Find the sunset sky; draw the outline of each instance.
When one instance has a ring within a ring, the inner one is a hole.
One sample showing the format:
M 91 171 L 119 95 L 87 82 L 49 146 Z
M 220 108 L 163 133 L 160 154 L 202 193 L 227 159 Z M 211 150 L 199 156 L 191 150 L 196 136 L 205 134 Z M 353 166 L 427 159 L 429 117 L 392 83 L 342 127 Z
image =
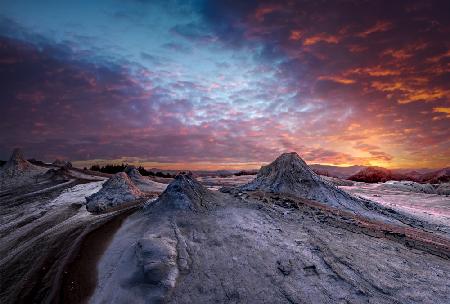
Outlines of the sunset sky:
M 224 1 L 220 0 L 164 1 L 125 1 L 113 0 L 91 1 L 39 1 L 1 0 L 0 6 L 0 159 L 7 159 L 13 147 L 23 147 L 26 156 L 51 161 L 57 158 L 69 159 L 80 164 L 117 161 L 139 162 L 148 167 L 190 169 L 255 168 L 283 152 L 296 151 L 309 163 L 344 165 L 374 165 L 392 168 L 436 168 L 450 165 L 450 1 Z

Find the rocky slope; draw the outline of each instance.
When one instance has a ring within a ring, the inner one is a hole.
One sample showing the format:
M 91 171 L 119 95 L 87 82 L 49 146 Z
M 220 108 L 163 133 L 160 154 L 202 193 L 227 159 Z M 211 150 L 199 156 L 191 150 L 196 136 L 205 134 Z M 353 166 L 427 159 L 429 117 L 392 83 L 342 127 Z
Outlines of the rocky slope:
M 104 183 L 100 191 L 86 198 L 86 207 L 89 212 L 102 212 L 125 204 L 134 202 L 143 196 L 143 193 L 135 186 L 126 173 L 122 172 L 116 174 Z

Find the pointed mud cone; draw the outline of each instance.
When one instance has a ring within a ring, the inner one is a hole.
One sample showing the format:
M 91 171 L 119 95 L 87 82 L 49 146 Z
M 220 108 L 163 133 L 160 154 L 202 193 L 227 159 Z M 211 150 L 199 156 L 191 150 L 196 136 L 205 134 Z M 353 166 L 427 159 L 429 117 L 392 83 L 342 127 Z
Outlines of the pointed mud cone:
M 146 192 L 156 192 L 161 193 L 166 187 L 166 185 L 164 184 L 153 181 L 146 177 L 142 176 L 138 170 L 133 166 L 127 166 L 124 170 L 124 171 L 132 181 L 141 191 Z
M 192 177 L 192 173 L 179 173 L 167 187 L 165 191 L 161 194 L 155 204 L 157 206 L 170 209 L 189 210 L 198 210 L 203 208 L 207 208 L 209 203 L 213 201 L 216 194 L 205 187 Z
M 137 169 L 133 166 L 132 166 L 129 165 L 125 167 L 124 172 L 131 178 L 129 179 L 135 180 L 139 180 L 143 178 L 143 177 Z
M 64 167 L 68 168 L 68 169 L 73 167 L 72 163 L 69 161 L 62 160 L 60 159 L 56 159 L 52 164 L 59 167 Z
M 129 203 L 138 199 L 142 197 L 143 193 L 135 186 L 128 176 L 123 172 L 121 172 L 116 174 L 104 183 L 100 191 L 86 198 L 87 203 L 86 207 L 88 211 L 93 212 L 99 212 L 104 211 L 108 209 L 120 206 L 124 204 Z
M 283 154 L 270 164 L 261 168 L 256 178 L 251 182 L 239 188 L 246 191 L 260 190 L 268 192 L 283 193 L 317 201 L 333 207 L 344 209 L 359 214 L 365 214 L 371 210 L 368 210 L 369 202 L 352 196 L 328 182 L 324 180 L 318 175 L 301 159 L 297 153 L 293 152 Z
M 25 159 L 22 150 L 18 148 L 15 148 L 9 160 L 2 168 L 3 175 L 10 177 L 13 177 L 21 175 L 29 171 L 32 171 L 36 169 L 36 167 Z

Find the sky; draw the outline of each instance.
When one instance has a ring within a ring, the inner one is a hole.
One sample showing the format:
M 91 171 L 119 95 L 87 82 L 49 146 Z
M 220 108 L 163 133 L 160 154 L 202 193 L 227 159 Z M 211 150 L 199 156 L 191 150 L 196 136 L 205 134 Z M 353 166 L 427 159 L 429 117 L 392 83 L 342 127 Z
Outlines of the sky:
M 13 147 L 22 147 L 27 157 L 51 161 L 57 158 L 73 160 L 80 165 L 121 161 L 152 167 L 176 169 L 251 169 L 270 161 L 283 152 L 295 151 L 309 163 L 340 165 L 368 165 L 392 168 L 434 168 L 450 166 L 450 1 L 288 1 L 162 0 L 40 1 L 0 0 L 0 159 L 7 159 Z

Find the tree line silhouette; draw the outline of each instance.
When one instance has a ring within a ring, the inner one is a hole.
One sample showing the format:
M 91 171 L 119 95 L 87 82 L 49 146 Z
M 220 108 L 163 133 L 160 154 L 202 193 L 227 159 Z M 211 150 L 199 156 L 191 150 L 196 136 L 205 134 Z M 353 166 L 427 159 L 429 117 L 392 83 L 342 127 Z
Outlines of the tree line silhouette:
M 103 166 L 97 165 L 92 165 L 89 169 L 89 170 L 94 171 L 111 174 L 115 174 L 119 172 L 123 172 L 128 165 L 129 164 L 123 163 L 121 164 L 108 164 Z M 136 168 L 142 176 L 151 176 L 167 178 L 173 178 L 174 176 L 173 174 L 161 172 L 162 171 L 155 172 L 148 170 L 141 166 L 137 167 Z

